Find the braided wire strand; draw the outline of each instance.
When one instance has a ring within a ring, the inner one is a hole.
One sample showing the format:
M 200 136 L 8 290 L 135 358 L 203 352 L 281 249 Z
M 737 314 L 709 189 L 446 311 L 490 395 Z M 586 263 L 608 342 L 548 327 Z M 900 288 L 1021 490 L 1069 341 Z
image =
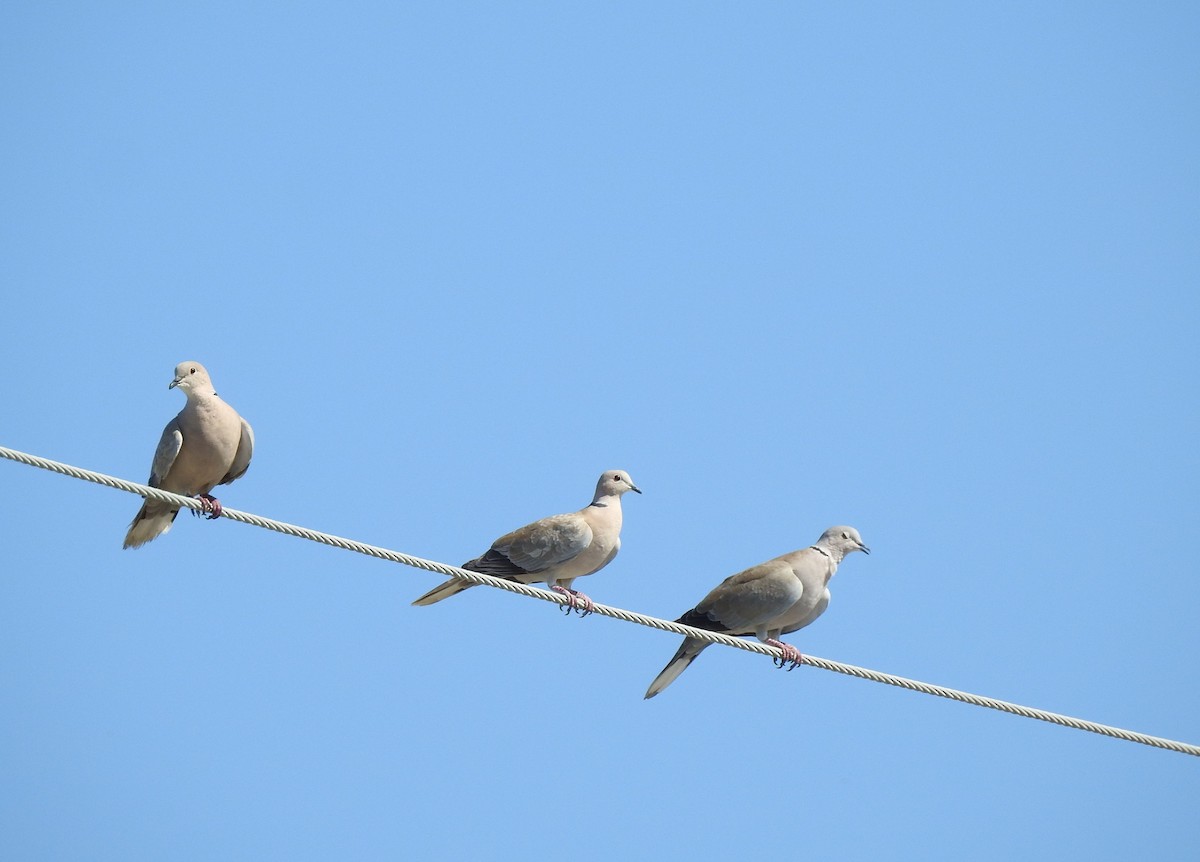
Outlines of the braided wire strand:
M 1180 753 L 1200 757 L 1200 746 L 1145 734 L 863 668 L 805 654 L 801 663 L 821 669 L 1079 730 Z M 561 594 L 344 538 L 222 506 L 221 517 L 242 523 L 404 565 L 562 605 L 568 605 L 572 599 Z M 205 511 L 199 500 L 65 464 L 0 446 L 0 457 L 184 508 Z M 736 648 L 782 660 L 782 651 L 757 641 L 737 638 L 601 604 L 594 604 L 593 613 L 715 644 Z

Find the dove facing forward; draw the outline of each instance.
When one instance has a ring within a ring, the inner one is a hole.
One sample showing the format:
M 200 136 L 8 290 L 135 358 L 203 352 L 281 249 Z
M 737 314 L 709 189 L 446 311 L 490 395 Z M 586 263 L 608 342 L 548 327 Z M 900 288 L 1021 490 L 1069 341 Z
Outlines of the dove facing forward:
M 810 624 L 826 610 L 830 600 L 828 584 L 844 557 L 854 551 L 870 552 L 853 526 L 835 526 L 825 531 L 814 545 L 770 560 L 731 576 L 715 588 L 698 604 L 675 621 L 700 629 L 738 636 L 753 635 L 766 644 L 780 648 L 784 656 L 776 662 L 793 670 L 803 658 L 795 648 L 778 640 L 781 635 L 796 631 Z M 644 698 L 652 698 L 673 682 L 709 644 L 693 638 L 686 638 L 678 651 L 649 686 Z
M 554 591 L 567 596 L 571 602 L 564 606 L 568 614 L 574 609 L 585 615 L 592 611 L 593 601 L 571 587 L 575 579 L 597 572 L 609 563 L 619 551 L 622 520 L 621 496 L 629 490 L 642 494 L 624 470 L 608 470 L 600 476 L 592 503 L 577 512 L 551 516 L 531 523 L 497 539 L 485 554 L 463 564 L 462 568 L 525 584 L 544 582 Z M 414 606 L 432 605 L 474 585 L 460 579 L 452 578 L 413 601 Z
M 179 388 L 187 398 L 184 408 L 166 425 L 155 453 L 148 485 L 185 496 L 199 496 L 210 518 L 220 517 L 221 504 L 208 494 L 216 485 L 231 483 L 245 473 L 251 461 L 254 439 L 251 427 L 234 409 L 217 396 L 206 369 L 198 362 L 183 362 L 176 366 L 174 378 L 168 388 Z M 178 513 L 178 508 L 166 503 L 147 499 L 130 525 L 123 547 L 136 548 L 167 532 Z

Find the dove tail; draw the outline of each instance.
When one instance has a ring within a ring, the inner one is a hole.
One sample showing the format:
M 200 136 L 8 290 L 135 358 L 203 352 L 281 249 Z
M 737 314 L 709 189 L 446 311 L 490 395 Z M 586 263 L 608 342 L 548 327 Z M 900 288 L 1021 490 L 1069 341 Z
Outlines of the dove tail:
M 687 637 L 673 657 L 653 681 L 648 688 L 644 698 L 649 699 L 655 696 L 671 684 L 699 655 L 709 644 L 705 642 Z
M 147 500 L 143 505 L 131 523 L 123 544 L 123 548 L 138 548 L 169 530 L 179 510 L 160 502 Z
M 428 606 L 450 597 L 474 585 L 459 578 L 452 578 L 412 601 L 412 606 Z

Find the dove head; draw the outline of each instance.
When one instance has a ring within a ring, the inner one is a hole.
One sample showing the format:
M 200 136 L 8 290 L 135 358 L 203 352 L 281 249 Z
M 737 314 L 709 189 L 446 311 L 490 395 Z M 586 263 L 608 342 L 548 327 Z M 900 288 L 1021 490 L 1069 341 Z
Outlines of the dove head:
M 602 474 L 598 482 L 594 499 L 598 499 L 608 496 L 615 496 L 619 497 L 626 492 L 631 490 L 639 494 L 643 492 L 635 485 L 627 472 L 622 470 L 609 470 Z
M 860 551 L 869 554 L 870 550 L 863 542 L 858 532 L 855 528 L 847 526 L 835 526 L 826 530 L 818 540 L 817 545 L 827 550 L 839 560 L 854 551 Z
M 189 398 L 195 395 L 215 394 L 210 378 L 206 369 L 198 362 L 191 361 L 181 363 L 175 367 L 175 376 L 168 388 L 180 388 Z

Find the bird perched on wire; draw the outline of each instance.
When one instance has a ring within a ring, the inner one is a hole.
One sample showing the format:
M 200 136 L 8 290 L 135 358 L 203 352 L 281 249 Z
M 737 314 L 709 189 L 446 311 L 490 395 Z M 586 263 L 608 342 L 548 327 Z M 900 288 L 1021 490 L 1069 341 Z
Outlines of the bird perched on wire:
M 186 396 L 186 404 L 179 414 L 166 425 L 155 453 L 148 485 L 181 495 L 199 497 L 210 519 L 220 517 L 221 503 L 209 493 L 216 485 L 232 483 L 246 472 L 252 457 L 254 438 L 250 425 L 215 392 L 207 370 L 199 362 L 183 362 L 176 366 L 174 377 L 168 388 L 179 388 Z M 168 503 L 147 499 L 131 523 L 124 541 L 124 548 L 139 547 L 167 531 L 178 514 L 178 508 Z
M 642 493 L 624 470 L 608 470 L 599 477 L 592 503 L 577 512 L 546 517 L 498 538 L 484 555 L 463 564 L 462 568 L 524 584 L 544 582 L 554 591 L 566 596 L 571 600 L 565 607 L 568 614 L 574 609 L 587 616 L 594 606 L 590 598 L 572 588 L 575 579 L 597 572 L 609 563 L 619 551 L 622 520 L 621 496 L 628 491 Z M 413 601 L 414 606 L 432 605 L 474 585 L 461 579 L 452 578 Z
M 779 640 L 781 635 L 796 631 L 810 624 L 826 610 L 830 600 L 828 584 L 844 557 L 854 551 L 870 552 L 855 528 L 836 525 L 826 530 L 814 545 L 775 558 L 730 576 L 676 621 L 699 629 L 738 636 L 753 635 L 766 644 L 780 648 L 783 654 L 775 663 L 790 670 L 800 664 L 802 657 L 796 648 Z M 677 652 L 649 686 L 644 698 L 652 698 L 673 682 L 710 643 L 686 637 Z

